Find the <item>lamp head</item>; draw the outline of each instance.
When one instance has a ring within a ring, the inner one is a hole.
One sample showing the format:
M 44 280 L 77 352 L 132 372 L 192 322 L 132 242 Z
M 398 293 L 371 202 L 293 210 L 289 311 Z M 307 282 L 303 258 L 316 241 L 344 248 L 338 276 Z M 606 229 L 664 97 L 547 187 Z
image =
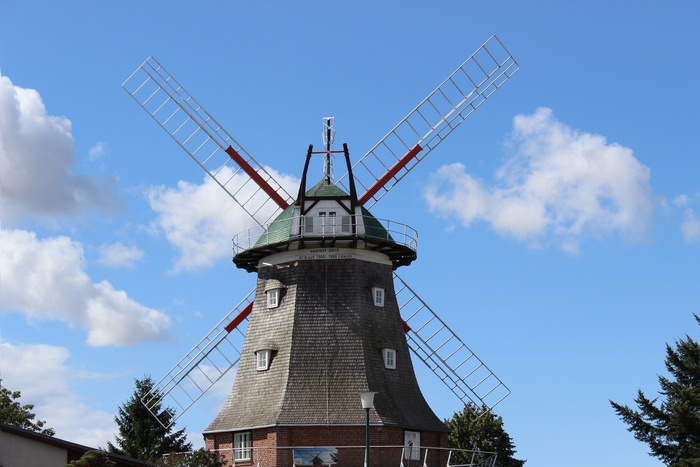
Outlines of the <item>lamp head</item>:
M 377 392 L 373 391 L 362 391 L 359 393 L 361 400 L 363 410 L 364 409 L 369 409 L 373 407 L 373 403 L 374 397 Z

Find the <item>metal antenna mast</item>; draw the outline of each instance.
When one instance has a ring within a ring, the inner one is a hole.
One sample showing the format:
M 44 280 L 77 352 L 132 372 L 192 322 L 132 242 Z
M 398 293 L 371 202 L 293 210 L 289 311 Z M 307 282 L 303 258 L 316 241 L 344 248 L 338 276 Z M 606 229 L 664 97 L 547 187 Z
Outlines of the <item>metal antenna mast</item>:
M 324 178 L 327 183 L 330 183 L 333 178 L 333 172 L 331 154 L 332 156 L 331 145 L 333 142 L 335 134 L 334 121 L 335 117 L 327 117 L 323 119 L 323 139 L 326 151 L 326 157 L 324 163 Z

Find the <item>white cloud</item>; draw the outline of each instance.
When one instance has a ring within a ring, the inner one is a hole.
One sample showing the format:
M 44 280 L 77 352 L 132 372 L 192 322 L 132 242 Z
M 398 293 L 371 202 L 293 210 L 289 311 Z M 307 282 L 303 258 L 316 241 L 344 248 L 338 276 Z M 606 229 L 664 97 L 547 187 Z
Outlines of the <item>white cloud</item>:
M 103 245 L 99 247 L 99 255 L 98 262 L 104 266 L 117 268 L 124 267 L 130 268 L 134 266 L 134 263 L 144 257 L 144 252 L 136 247 L 128 247 L 118 242 L 110 245 Z
M 681 224 L 681 229 L 683 236 L 684 240 L 688 243 L 692 243 L 700 239 L 700 220 L 695 214 L 693 210 L 688 208 L 684 210 L 684 218 Z
M 0 179 L 0 213 L 4 221 L 13 223 L 28 215 L 48 219 L 74 214 L 85 208 L 111 207 L 117 204 L 111 194 L 108 180 L 98 180 L 77 174 L 74 142 L 71 132 L 71 123 L 67 118 L 48 115 L 39 93 L 35 90 L 14 86 L 8 77 L 0 75 L 0 171 L 3 175 Z
M 3 368 L 3 385 L 12 391 L 20 391 L 22 395 L 19 403 L 36 405 L 32 411 L 36 416 L 36 420 L 46 421 L 45 427 L 55 428 L 57 437 L 92 447 L 106 447 L 106 441 L 113 439 L 113 435 L 117 430 L 112 414 L 89 407 L 71 387 L 82 381 L 109 378 L 105 375 L 92 374 L 70 367 L 66 363 L 71 355 L 66 348 L 42 344 L 31 345 L 27 344 L 13 345 L 2 341 L 0 347 L 5 364 Z
M 88 154 L 91 161 L 101 158 L 107 154 L 108 148 L 107 144 L 103 142 L 99 141 L 91 147 Z
M 164 233 L 169 242 L 178 250 L 179 255 L 172 269 L 174 273 L 186 270 L 195 270 L 210 266 L 217 260 L 230 257 L 232 253 L 232 237 L 243 230 L 256 225 L 249 215 L 209 176 L 205 176 L 203 183 L 199 185 L 182 181 L 174 188 L 157 187 L 150 189 L 147 195 L 152 209 L 159 214 L 153 226 Z M 270 199 L 261 191 L 255 194 L 252 182 L 240 194 L 242 200 L 252 196 L 251 205 L 266 203 L 260 213 L 260 218 L 266 218 L 279 208 L 271 202 L 265 202 Z M 275 179 L 290 192 L 294 192 L 299 181 L 266 168 Z M 221 179 L 231 178 L 233 172 L 226 167 L 218 174 Z M 237 174 L 228 185 L 235 186 L 239 179 L 243 180 L 248 178 Z
M 3 269 L 0 283 L 3 291 L 0 303 L 5 310 L 20 311 L 31 320 L 57 320 L 85 328 L 88 332 L 87 342 L 93 346 L 116 345 L 126 345 L 161 338 L 170 327 L 171 321 L 164 313 L 146 307 L 129 298 L 124 291 L 117 290 L 107 281 L 93 283 L 85 272 L 85 264 L 82 246 L 65 236 L 54 237 L 41 240 L 37 238 L 35 233 L 21 230 L 2 230 L 2 247 L 0 257 Z
M 607 143 L 604 137 L 574 130 L 555 119 L 550 109 L 541 108 L 531 115 L 515 116 L 513 133 L 514 155 L 496 172 L 496 181 L 492 187 L 466 173 L 464 165 L 458 163 L 441 167 L 434 176 L 425 194 L 431 209 L 446 217 L 455 218 L 468 228 L 476 220 L 486 221 L 497 231 L 536 246 L 551 241 L 564 250 L 577 251 L 581 240 L 586 237 L 618 233 L 630 239 L 640 239 L 646 232 L 654 204 L 649 179 L 649 169 L 634 158 L 631 150 L 614 143 Z
M 692 202 L 690 197 L 687 195 L 683 194 L 675 197 L 670 201 L 676 206 L 683 207 L 683 206 L 687 206 Z
M 689 195 L 681 194 L 671 199 L 672 205 L 682 211 L 682 219 L 680 222 L 680 228 L 685 242 L 689 244 L 694 242 L 700 239 L 700 221 L 692 208 L 693 200 Z

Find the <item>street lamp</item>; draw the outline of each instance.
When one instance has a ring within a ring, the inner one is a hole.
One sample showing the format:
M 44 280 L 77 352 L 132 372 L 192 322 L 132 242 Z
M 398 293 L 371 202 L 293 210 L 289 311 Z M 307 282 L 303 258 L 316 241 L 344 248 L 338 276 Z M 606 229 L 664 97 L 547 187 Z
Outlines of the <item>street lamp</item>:
M 361 399 L 362 407 L 365 411 L 366 415 L 366 441 L 365 462 L 364 466 L 369 467 L 370 464 L 369 459 L 369 449 L 370 445 L 369 428 L 369 412 L 372 407 L 373 409 L 373 403 L 374 397 L 377 392 L 371 391 L 361 391 L 359 394 Z

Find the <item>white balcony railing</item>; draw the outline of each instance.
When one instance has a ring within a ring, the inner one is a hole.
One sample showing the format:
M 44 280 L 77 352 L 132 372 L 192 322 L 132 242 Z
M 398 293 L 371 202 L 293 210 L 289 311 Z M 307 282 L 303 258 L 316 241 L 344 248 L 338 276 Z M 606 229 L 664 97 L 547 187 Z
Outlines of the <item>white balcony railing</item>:
M 242 448 L 221 448 L 209 451 L 217 456 L 226 467 L 269 467 L 302 465 L 325 465 L 339 467 L 362 467 L 365 456 L 365 446 L 311 447 L 256 447 L 246 446 Z M 372 465 L 391 467 L 495 467 L 498 455 L 494 452 L 415 446 L 371 446 Z M 193 453 L 173 453 L 165 456 L 175 459 L 187 460 Z
M 312 241 L 325 242 L 333 240 L 338 241 L 347 240 L 348 242 L 361 239 L 370 244 L 396 244 L 417 251 L 417 231 L 410 226 L 389 220 L 376 218 L 368 216 L 351 216 L 347 215 L 337 216 L 307 216 L 290 217 L 259 226 L 249 228 L 240 232 L 233 237 L 233 250 L 234 256 L 242 252 L 253 248 L 289 242 Z

